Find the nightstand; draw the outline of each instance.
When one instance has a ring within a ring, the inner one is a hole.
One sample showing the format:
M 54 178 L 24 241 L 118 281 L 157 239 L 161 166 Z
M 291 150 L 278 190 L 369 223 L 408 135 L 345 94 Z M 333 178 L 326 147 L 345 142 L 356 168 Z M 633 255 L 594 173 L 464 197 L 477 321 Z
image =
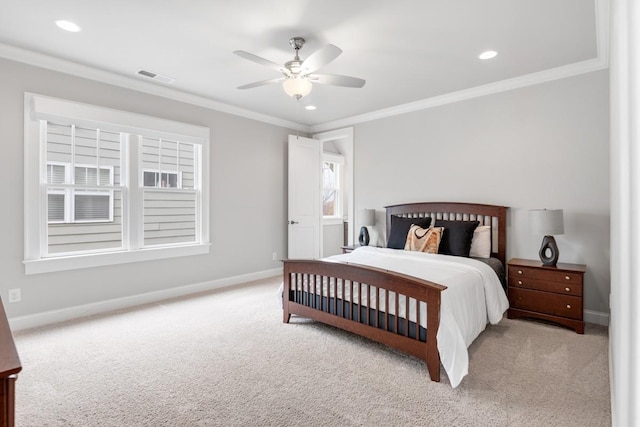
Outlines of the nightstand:
M 577 264 L 559 263 L 555 267 L 545 266 L 539 261 L 519 259 L 511 259 L 508 263 L 508 295 L 510 306 L 508 313 L 508 318 L 536 318 L 556 323 L 575 330 L 579 334 L 584 334 L 583 307 L 583 281 L 586 265 Z
M 343 254 L 352 252 L 355 249 L 361 246 L 359 245 L 347 245 L 345 246 L 341 246 L 342 252 Z

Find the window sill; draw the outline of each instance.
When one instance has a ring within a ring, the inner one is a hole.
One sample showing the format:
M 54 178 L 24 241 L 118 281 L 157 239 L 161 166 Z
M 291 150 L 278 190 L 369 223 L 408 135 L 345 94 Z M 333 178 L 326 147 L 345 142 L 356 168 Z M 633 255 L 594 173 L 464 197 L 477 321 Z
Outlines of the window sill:
M 85 254 L 23 261 L 26 275 L 71 270 L 110 265 L 115 265 L 127 263 L 205 254 L 210 252 L 210 243 L 205 244 L 190 245 L 175 247 L 150 248 L 133 251 L 123 251 L 107 253 L 93 254 Z

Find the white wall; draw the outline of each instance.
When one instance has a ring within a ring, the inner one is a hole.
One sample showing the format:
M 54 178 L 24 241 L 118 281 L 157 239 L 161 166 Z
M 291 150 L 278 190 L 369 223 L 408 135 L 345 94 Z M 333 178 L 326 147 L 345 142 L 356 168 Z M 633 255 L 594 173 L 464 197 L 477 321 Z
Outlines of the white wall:
M 465 201 L 509 206 L 508 239 L 508 257 L 537 259 L 542 237 L 530 234 L 527 219 L 527 210 L 535 208 L 562 208 L 565 215 L 565 234 L 556 238 L 560 251 L 560 262 L 587 264 L 584 299 L 587 321 L 607 321 L 608 307 L 610 273 L 609 268 L 609 144 L 608 71 L 600 71 L 406 114 L 355 125 L 355 179 L 356 211 L 362 208 L 377 208 L 376 229 L 384 237 L 384 205 L 423 201 Z
M 2 207 L 0 214 L 0 234 L 2 238 L 0 249 L 0 292 L 9 317 L 13 318 L 152 292 L 243 275 L 273 271 L 281 268 L 280 262 L 272 260 L 272 253 L 276 251 L 281 258 L 286 252 L 286 140 L 290 130 L 244 118 L 96 82 L 11 61 L 0 59 L 0 133 L 5 167 L 0 168 Z M 211 253 L 206 255 L 37 275 L 25 276 L 23 263 L 23 100 L 25 91 L 205 126 L 211 128 Z M 7 290 L 13 288 L 22 288 L 22 302 L 8 305 Z
M 323 257 L 340 254 L 343 252 L 341 248 L 344 244 L 344 226 L 341 222 L 340 224 L 335 224 L 323 225 Z
M 637 223 L 640 210 L 640 98 L 640 29 L 637 24 L 640 20 L 640 4 L 634 0 L 620 0 L 612 3 L 611 8 L 611 212 L 612 221 L 611 234 L 611 321 L 609 330 L 610 342 L 610 363 L 612 422 L 613 427 L 637 426 L 640 421 L 640 315 L 637 310 L 640 305 L 640 228 Z

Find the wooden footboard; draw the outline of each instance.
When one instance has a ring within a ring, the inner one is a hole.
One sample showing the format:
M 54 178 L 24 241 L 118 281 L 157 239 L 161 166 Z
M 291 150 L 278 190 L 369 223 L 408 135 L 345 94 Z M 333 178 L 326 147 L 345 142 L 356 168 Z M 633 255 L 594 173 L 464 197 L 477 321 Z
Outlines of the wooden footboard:
M 439 325 L 441 293 L 446 287 L 435 283 L 409 276 L 371 267 L 335 261 L 319 260 L 284 260 L 283 321 L 288 323 L 292 314 L 316 320 L 362 336 L 425 360 L 432 381 L 440 381 L 440 361 L 437 345 L 437 333 Z M 421 308 L 426 308 L 426 319 L 421 319 Z

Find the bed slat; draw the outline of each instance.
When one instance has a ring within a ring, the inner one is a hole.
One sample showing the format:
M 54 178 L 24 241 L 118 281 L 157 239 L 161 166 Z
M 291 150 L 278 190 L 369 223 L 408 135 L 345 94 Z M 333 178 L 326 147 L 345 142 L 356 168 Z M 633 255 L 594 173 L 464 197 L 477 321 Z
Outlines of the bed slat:
M 405 336 L 409 337 L 409 318 L 410 314 L 409 307 L 409 302 L 410 298 L 405 295 L 404 297 L 405 303 Z
M 429 361 L 427 347 L 436 344 L 436 338 L 428 333 L 430 328 L 437 331 L 439 323 L 439 310 L 435 311 L 436 315 L 422 320 L 419 312 L 421 303 L 428 304 L 428 295 L 432 301 L 439 301 L 441 293 L 446 287 L 419 279 L 369 267 L 314 260 L 285 260 L 284 307 L 284 321 L 288 322 L 292 313 L 315 319 L 340 328 L 354 332 L 418 357 L 426 361 L 432 379 L 439 378 L 439 357 L 436 350 L 436 358 Z M 392 313 L 387 309 L 381 310 L 380 298 L 384 298 L 386 308 L 393 292 L 395 309 Z M 399 316 L 400 298 L 404 298 L 404 317 Z M 421 323 L 426 320 L 426 329 Z M 411 308 L 411 302 L 417 303 Z M 339 293 L 342 288 L 346 289 Z

